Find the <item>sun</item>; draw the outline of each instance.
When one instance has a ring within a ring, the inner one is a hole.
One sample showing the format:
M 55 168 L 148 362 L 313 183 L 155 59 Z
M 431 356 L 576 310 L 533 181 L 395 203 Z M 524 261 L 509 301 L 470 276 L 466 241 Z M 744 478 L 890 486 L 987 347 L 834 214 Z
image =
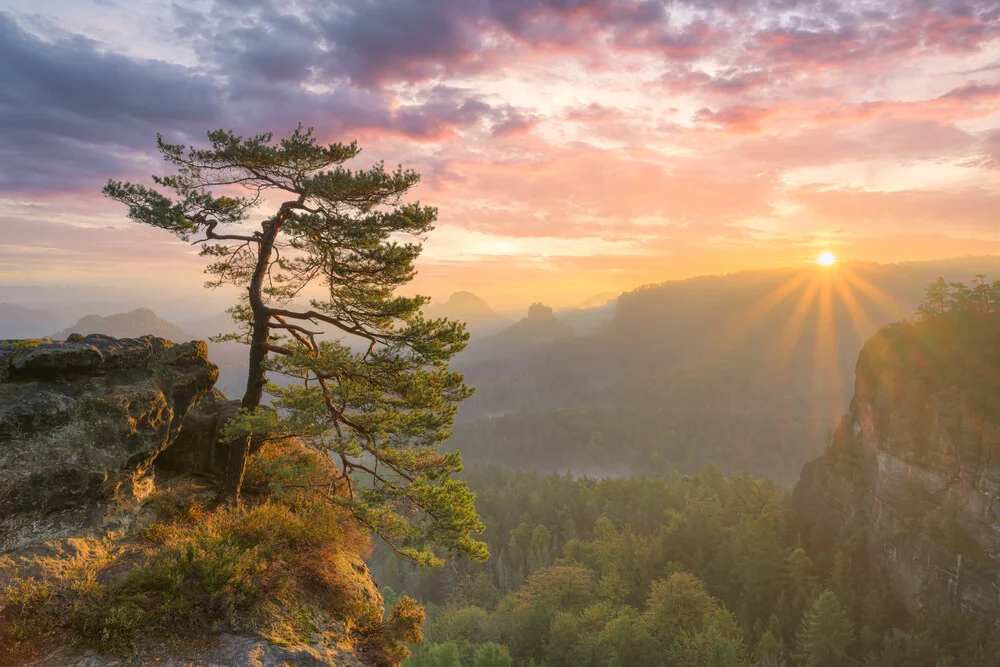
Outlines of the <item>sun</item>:
M 835 255 L 830 251 L 823 251 L 818 257 L 816 261 L 819 264 L 823 266 L 830 266 L 837 262 Z

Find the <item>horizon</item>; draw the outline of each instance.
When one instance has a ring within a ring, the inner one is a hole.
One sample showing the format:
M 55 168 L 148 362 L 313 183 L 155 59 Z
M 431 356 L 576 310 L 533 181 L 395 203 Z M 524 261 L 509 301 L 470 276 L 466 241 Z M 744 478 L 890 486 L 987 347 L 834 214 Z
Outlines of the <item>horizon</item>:
M 994 255 L 967 255 L 921 260 L 905 260 L 893 262 L 880 262 L 835 258 L 832 266 L 823 266 L 817 258 L 788 265 L 757 268 L 738 268 L 731 271 L 716 273 L 702 273 L 632 286 L 619 292 L 606 292 L 593 295 L 577 302 L 565 303 L 553 303 L 527 296 L 511 306 L 498 305 L 482 294 L 459 287 L 445 294 L 431 297 L 430 306 L 440 306 L 459 293 L 471 294 L 481 300 L 495 313 L 511 324 L 526 316 L 531 304 L 540 302 L 560 313 L 601 309 L 624 294 L 683 282 L 714 279 L 736 278 L 744 274 L 769 273 L 799 270 L 827 271 L 863 267 L 903 267 L 941 264 L 941 274 L 950 274 L 949 279 L 969 280 L 984 269 L 983 264 L 996 263 L 1000 269 L 1000 254 Z M 0 285 L 0 305 L 5 304 L 44 311 L 54 308 L 63 308 L 72 303 L 79 304 L 78 308 L 69 312 L 75 320 L 92 315 L 106 317 L 145 308 L 175 324 L 199 321 L 221 314 L 233 303 L 222 290 L 202 290 L 204 296 L 211 296 L 212 307 L 204 305 L 192 311 L 188 296 L 173 295 L 169 300 L 151 301 L 147 294 L 105 293 L 102 298 L 83 302 L 71 294 L 66 297 L 67 285 Z M 968 263 L 976 266 L 960 269 L 946 267 L 951 263 Z M 1000 272 L 996 276 L 986 273 L 987 279 L 1000 279 Z M 78 287 L 79 291 L 89 291 L 91 287 Z
M 779 9 L 764 0 L 736 5 L 587 0 L 576 3 L 460 3 L 444 0 L 417 6 L 385 0 L 358 5 L 259 2 L 241 10 L 222 0 L 184 9 L 140 1 L 114 10 L 107 2 L 7 0 L 0 12 L 0 51 L 5 83 L 0 92 L 0 154 L 0 284 L 24 285 L 61 279 L 100 290 L 124 282 L 140 290 L 170 289 L 193 297 L 201 288 L 203 260 L 166 232 L 128 224 L 123 209 L 99 194 L 108 177 L 144 182 L 165 170 L 154 149 L 157 131 L 170 140 L 203 146 L 206 130 L 225 126 L 245 135 L 269 130 L 281 137 L 302 120 L 324 141 L 358 141 L 365 152 L 351 165 L 362 167 L 381 159 L 422 173 L 416 196 L 441 210 L 438 223 L 426 240 L 413 289 L 439 298 L 460 288 L 477 294 L 504 312 L 520 310 L 521 294 L 563 308 L 599 294 L 698 275 L 798 265 L 828 250 L 847 261 L 917 261 L 1000 251 L 1000 233 L 994 219 L 1000 196 L 1000 21 L 991 2 L 855 5 L 838 10 L 797 2 Z
M 363 665 L 367 667 L 1000 666 L 1000 0 L 196 0 L 0 0 L 0 665 Z

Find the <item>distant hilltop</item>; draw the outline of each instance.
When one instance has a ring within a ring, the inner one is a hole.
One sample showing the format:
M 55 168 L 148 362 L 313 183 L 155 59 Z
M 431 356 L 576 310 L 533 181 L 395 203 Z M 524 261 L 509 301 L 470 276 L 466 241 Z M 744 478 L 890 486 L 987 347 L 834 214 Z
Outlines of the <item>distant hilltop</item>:
M 133 338 L 145 335 L 151 335 L 171 340 L 180 341 L 194 338 L 176 325 L 156 315 L 153 311 L 146 308 L 139 308 L 132 311 L 105 316 L 93 314 L 85 316 L 69 327 L 54 334 L 53 338 L 63 340 L 72 333 L 89 334 L 102 334 L 119 338 Z
M 425 315 L 430 318 L 446 318 L 466 323 L 469 330 L 496 329 L 509 323 L 508 319 L 493 310 L 485 300 L 470 291 L 459 291 L 454 293 L 445 302 L 432 302 L 425 310 Z

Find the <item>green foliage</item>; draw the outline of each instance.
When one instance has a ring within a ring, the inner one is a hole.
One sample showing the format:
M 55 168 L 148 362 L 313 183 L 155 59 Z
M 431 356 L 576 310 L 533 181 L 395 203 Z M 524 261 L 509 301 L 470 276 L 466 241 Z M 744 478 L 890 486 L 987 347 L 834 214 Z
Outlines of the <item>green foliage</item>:
M 476 653 L 489 641 L 505 647 L 515 664 L 564 667 L 646 664 L 788 667 L 813 660 L 818 664 L 935 667 L 939 660 L 978 667 L 995 665 L 1000 636 L 995 629 L 954 609 L 934 610 L 911 619 L 895 600 L 887 581 L 851 543 L 835 551 L 811 543 L 789 510 L 787 493 L 773 485 L 747 476 L 727 478 L 712 468 L 695 477 L 676 476 L 670 479 L 588 479 L 487 468 L 470 471 L 469 479 L 489 528 L 484 535 L 494 556 L 488 563 L 451 562 L 442 570 L 412 567 L 382 549 L 376 551 L 375 572 L 385 582 L 431 604 L 425 643 L 414 655 L 454 641 L 462 665 L 472 664 Z M 503 594 L 495 604 L 481 602 L 486 580 Z M 643 593 L 636 602 L 633 586 Z
M 985 276 L 981 274 L 974 277 L 969 285 L 959 282 L 946 282 L 942 276 L 926 287 L 924 297 L 916 312 L 922 319 L 931 318 L 947 314 L 955 314 L 968 313 L 984 315 L 997 314 L 1000 301 L 1000 281 L 986 282 Z
M 448 369 L 449 360 L 469 341 L 463 324 L 442 319 L 426 320 L 420 313 L 428 298 L 396 294 L 413 279 L 424 236 L 432 230 L 438 211 L 403 199 L 419 181 L 418 173 L 400 168 L 388 172 L 382 163 L 357 171 L 344 166 L 361 152 L 356 143 L 323 145 L 302 125 L 277 142 L 270 133 L 245 138 L 223 130 L 208 132 L 208 149 L 171 144 L 158 137 L 159 153 L 174 170 L 173 175 L 152 177 L 156 188 L 109 180 L 104 194 L 126 205 L 131 220 L 157 227 L 202 245 L 202 255 L 210 259 L 208 286 L 234 285 L 244 297 L 230 311 L 239 330 L 220 338 L 248 343 L 249 374 L 240 417 L 226 427 L 232 453 L 226 483 L 229 496 L 238 502 L 248 456 L 266 441 L 293 435 L 308 439 L 318 451 L 330 453 L 343 471 L 341 504 L 362 524 L 407 557 L 421 563 L 441 565 L 441 554 L 486 559 L 486 546 L 472 536 L 483 528 L 466 485 L 452 477 L 462 469 L 460 454 L 440 452 L 440 444 L 449 437 L 458 403 L 472 394 L 460 374 Z M 255 229 L 250 225 L 260 204 L 266 201 L 277 206 Z M 266 388 L 285 417 L 259 408 Z M 266 372 L 281 374 L 296 381 L 290 386 L 267 385 Z
M 385 611 L 360 559 L 370 552 L 370 537 L 359 531 L 352 515 L 331 499 L 337 470 L 328 460 L 294 442 L 268 445 L 250 466 L 256 485 L 251 499 L 239 505 L 209 506 L 210 490 L 182 480 L 146 501 L 153 522 L 132 535 L 113 533 L 105 540 L 70 540 L 71 554 L 31 557 L 20 565 L 31 572 L 30 577 L 11 562 L 0 562 L 0 663 L 27 651 L 53 634 L 82 646 L 121 655 L 159 653 L 163 644 L 184 646 L 216 632 L 257 634 L 277 643 L 302 643 L 329 636 L 343 642 L 343 633 L 335 627 L 346 627 L 355 651 L 372 664 L 396 664 L 410 653 L 406 645 L 420 642 L 425 610 L 408 596 L 401 595 Z M 297 486 L 286 484 L 291 478 L 316 482 Z
M 473 667 L 514 667 L 514 661 L 503 647 L 494 642 L 488 642 L 481 647 L 476 653 L 472 663 Z
M 9 345 L 14 348 L 15 351 L 30 351 L 36 349 L 40 343 L 40 339 L 19 339 L 15 340 L 0 340 L 0 344 Z
M 713 613 L 717 603 L 706 591 L 703 583 L 691 574 L 684 572 L 676 572 L 667 579 L 654 581 L 651 587 L 646 605 L 645 620 L 655 635 L 665 641 L 682 633 L 693 633 L 701 630 L 704 619 Z
M 796 654 L 802 667 L 842 667 L 852 663 L 849 650 L 854 640 L 854 632 L 852 623 L 834 593 L 825 589 L 817 598 L 803 619 L 796 637 Z

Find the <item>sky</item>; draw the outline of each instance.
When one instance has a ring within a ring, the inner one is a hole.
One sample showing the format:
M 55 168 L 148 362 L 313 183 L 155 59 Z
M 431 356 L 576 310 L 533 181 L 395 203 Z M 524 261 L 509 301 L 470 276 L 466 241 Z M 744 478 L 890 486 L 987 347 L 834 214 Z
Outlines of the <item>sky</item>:
M 829 248 L 840 258 L 886 262 L 1000 253 L 1000 4 L 994 0 L 884 0 L 840 3 L 808 0 L 356 0 L 206 0 L 174 3 L 144 0 L 0 0 L 0 285 L 84 287 L 98 293 L 124 289 L 201 298 L 202 259 L 170 234 L 127 222 L 123 206 L 101 198 L 100 189 L 109 178 L 143 181 L 165 169 L 154 152 L 157 131 L 171 141 L 198 144 L 210 128 L 286 134 L 301 121 L 326 141 L 359 141 L 358 168 L 379 160 L 415 169 L 423 176 L 414 196 L 440 209 L 438 225 L 426 240 L 413 289 L 440 299 L 457 290 L 472 290 L 503 311 L 536 301 L 566 308 L 596 295 L 687 276 L 803 263 Z

